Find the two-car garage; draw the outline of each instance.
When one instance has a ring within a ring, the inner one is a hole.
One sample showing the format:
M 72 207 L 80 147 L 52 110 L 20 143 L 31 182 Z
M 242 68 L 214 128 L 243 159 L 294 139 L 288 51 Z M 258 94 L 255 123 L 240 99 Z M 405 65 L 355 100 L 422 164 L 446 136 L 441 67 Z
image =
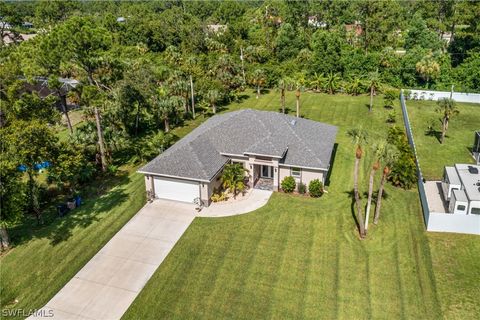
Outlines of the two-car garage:
M 195 199 L 200 197 L 200 186 L 198 181 L 194 181 L 179 179 L 156 176 L 153 176 L 153 185 L 156 198 L 166 199 L 179 201 L 193 203 Z

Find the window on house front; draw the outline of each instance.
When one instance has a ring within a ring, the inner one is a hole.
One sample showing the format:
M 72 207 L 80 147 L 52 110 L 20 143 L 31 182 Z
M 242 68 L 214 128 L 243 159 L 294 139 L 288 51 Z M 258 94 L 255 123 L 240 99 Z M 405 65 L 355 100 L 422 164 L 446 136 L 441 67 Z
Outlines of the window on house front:
M 301 177 L 301 169 L 299 168 L 291 168 L 291 176 L 299 178 Z
M 480 215 L 480 208 L 472 207 L 471 212 L 471 214 L 475 214 Z
M 467 208 L 463 205 L 458 205 L 457 208 L 458 211 L 463 211 Z

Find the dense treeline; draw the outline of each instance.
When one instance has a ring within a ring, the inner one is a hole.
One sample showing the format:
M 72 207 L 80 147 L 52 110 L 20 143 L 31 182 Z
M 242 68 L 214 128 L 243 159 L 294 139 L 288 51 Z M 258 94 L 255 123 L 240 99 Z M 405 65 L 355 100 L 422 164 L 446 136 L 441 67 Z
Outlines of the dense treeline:
M 480 90 L 480 2 L 464 1 L 292 1 L 221 2 L 174 1 L 120 2 L 66 1 L 0 2 L 2 45 L 0 52 L 0 127 L 2 155 L 0 163 L 2 228 L 14 225 L 27 213 L 32 213 L 42 222 L 41 211 L 53 196 L 39 181 L 40 172 L 35 166 L 48 160 L 51 165 L 46 173 L 48 185 L 55 186 L 56 193 L 71 196 L 96 177 L 104 177 L 115 172 L 118 165 L 147 160 L 170 145 L 174 139 L 169 130 L 200 114 L 215 113 L 220 106 L 240 98 L 246 88 L 253 87 L 259 96 L 264 88 L 278 88 L 283 95 L 286 90 L 357 94 L 385 91 L 391 95 L 391 88 L 422 87 L 471 91 Z M 74 129 L 68 117 L 70 104 L 80 105 L 85 121 Z M 46 97 L 33 90 L 26 90 L 26 83 L 37 84 L 40 76 L 47 80 L 51 94 Z M 55 131 L 63 116 L 68 126 L 68 139 L 60 139 Z M 65 93 L 59 78 L 77 79 L 80 84 Z M 20 33 L 37 33 L 33 39 L 21 42 L 16 40 Z M 24 22 L 32 22 L 33 28 L 27 28 Z M 7 46 L 6 37 L 15 40 Z M 23 164 L 25 172 L 17 170 Z

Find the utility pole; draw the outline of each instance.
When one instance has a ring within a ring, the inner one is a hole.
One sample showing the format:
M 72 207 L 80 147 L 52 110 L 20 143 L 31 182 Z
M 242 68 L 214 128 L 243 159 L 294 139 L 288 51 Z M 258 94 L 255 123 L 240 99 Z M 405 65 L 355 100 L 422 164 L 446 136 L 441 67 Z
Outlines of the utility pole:
M 246 84 L 246 79 L 245 75 L 244 62 L 243 47 L 241 45 L 240 49 L 241 53 L 240 57 L 242 65 L 242 73 L 243 77 L 244 85 Z
M 191 96 L 192 112 L 193 119 L 195 119 L 195 107 L 194 94 L 193 79 L 191 73 L 189 77 L 190 78 L 190 82 Z

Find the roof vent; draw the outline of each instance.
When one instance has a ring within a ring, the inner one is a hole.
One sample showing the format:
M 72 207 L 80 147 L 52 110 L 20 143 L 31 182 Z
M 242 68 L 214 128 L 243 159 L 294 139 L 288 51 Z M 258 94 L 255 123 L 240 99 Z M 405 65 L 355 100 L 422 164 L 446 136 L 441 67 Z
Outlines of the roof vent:
M 478 168 L 477 168 L 473 166 L 468 166 L 468 170 L 470 174 L 477 174 L 479 173 Z
M 293 126 L 297 125 L 296 124 L 296 120 L 294 119 L 292 120 L 291 120 L 290 124 Z

